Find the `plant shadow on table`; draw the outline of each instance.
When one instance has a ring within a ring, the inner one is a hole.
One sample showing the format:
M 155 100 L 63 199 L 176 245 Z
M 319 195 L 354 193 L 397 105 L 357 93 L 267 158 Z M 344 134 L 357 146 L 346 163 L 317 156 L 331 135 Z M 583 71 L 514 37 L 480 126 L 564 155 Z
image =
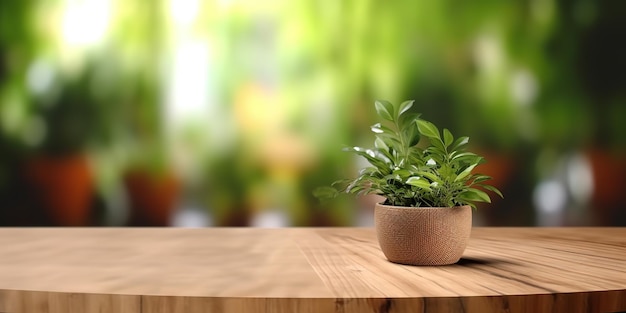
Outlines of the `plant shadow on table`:
M 514 265 L 519 265 L 519 263 L 505 258 L 483 257 L 477 257 L 474 256 L 470 257 L 463 257 L 457 262 L 452 264 L 444 265 L 438 265 L 433 267 L 445 266 L 443 267 L 458 267 L 477 268 L 485 266 L 492 266 L 505 264 Z M 386 261 L 395 264 L 407 266 L 415 266 L 413 265 L 404 264 L 392 262 L 385 258 L 383 259 Z M 425 267 L 429 267 L 427 264 Z
M 513 264 L 517 263 L 510 260 L 490 257 L 485 258 L 483 257 L 463 257 L 456 263 L 449 266 L 455 266 L 474 267 L 494 265 L 501 264 Z

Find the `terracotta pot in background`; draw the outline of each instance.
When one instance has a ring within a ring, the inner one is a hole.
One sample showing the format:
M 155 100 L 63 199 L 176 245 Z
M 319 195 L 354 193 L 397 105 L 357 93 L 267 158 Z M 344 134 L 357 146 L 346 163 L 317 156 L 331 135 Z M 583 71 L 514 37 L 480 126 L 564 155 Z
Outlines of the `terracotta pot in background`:
M 626 224 L 626 214 L 624 213 L 624 186 L 626 186 L 626 153 L 622 152 L 612 152 L 599 149 L 590 149 L 586 154 L 590 163 L 593 179 L 593 192 L 591 200 L 593 224 L 597 226 L 619 226 Z
M 421 208 L 392 206 L 376 204 L 375 209 L 375 226 L 378 239 L 381 249 L 389 261 L 396 263 L 412 265 L 444 265 L 456 263 L 460 260 L 469 240 L 472 224 L 472 211 L 470 206 L 465 206 L 446 208 Z
M 251 225 L 252 215 L 250 209 L 246 208 L 248 206 L 244 205 L 241 207 L 234 207 L 216 216 L 214 216 L 214 225 L 218 227 L 246 227 Z
M 80 154 L 53 156 L 42 155 L 29 160 L 25 165 L 26 181 L 33 187 L 39 205 L 46 213 L 54 224 L 60 226 L 89 226 L 91 216 L 91 204 L 94 194 L 94 181 L 87 156 Z
M 171 219 L 176 207 L 179 196 L 180 188 L 180 182 L 177 176 L 170 172 L 158 173 L 152 173 L 147 171 L 133 170 L 127 173 L 124 177 L 124 182 L 126 189 L 130 207 L 130 224 L 133 226 L 167 226 L 171 225 Z
M 475 172 L 490 176 L 493 178 L 487 183 L 501 190 L 505 188 L 508 183 L 512 180 L 512 175 L 514 171 L 516 163 L 514 158 L 509 155 L 491 151 L 483 150 L 478 150 L 478 154 L 485 158 L 486 162 L 481 164 L 476 167 Z
M 337 226 L 337 224 L 330 215 L 331 214 L 320 212 L 314 212 L 310 217 L 308 226 L 315 227 L 332 227 Z

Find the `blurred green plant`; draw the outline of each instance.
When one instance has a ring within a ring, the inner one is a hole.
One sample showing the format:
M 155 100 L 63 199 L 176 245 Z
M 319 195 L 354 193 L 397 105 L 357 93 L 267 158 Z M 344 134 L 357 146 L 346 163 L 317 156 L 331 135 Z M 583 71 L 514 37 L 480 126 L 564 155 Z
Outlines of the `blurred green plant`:
M 262 178 L 262 173 L 258 165 L 248 157 L 250 154 L 238 145 L 225 152 L 214 155 L 206 161 L 202 179 L 203 191 L 208 209 L 212 213 L 215 225 L 220 226 L 249 226 L 254 208 L 254 204 L 251 198 L 252 189 Z
M 330 198 L 317 199 L 315 194 L 310 191 L 320 186 L 329 184 L 336 178 L 336 174 L 345 172 L 350 167 L 348 162 L 344 161 L 345 157 L 340 157 L 341 151 L 328 151 L 321 155 L 316 165 L 306 170 L 301 176 L 297 193 L 300 201 L 290 206 L 293 216 L 293 226 L 348 226 L 354 224 L 355 212 L 354 202 L 348 195 Z
M 159 95 L 163 87 L 161 82 L 155 74 L 149 71 L 142 73 L 134 73 L 126 77 L 126 85 L 122 91 L 122 112 L 126 135 L 130 149 L 129 163 L 130 168 L 146 170 L 150 172 L 157 173 L 169 170 L 170 164 L 165 137 L 162 102 Z
M 372 125 L 371 129 L 375 136 L 375 149 L 356 147 L 346 149 L 364 158 L 372 165 L 361 170 L 357 178 L 338 181 L 334 185 L 343 185 L 340 190 L 330 187 L 318 189 L 315 193 L 319 197 L 334 197 L 340 192 L 355 194 L 377 194 L 386 197 L 385 205 L 412 207 L 450 207 L 462 205 L 469 205 L 476 209 L 475 202 L 491 202 L 490 196 L 482 189 L 491 191 L 502 197 L 501 192 L 496 188 L 483 182 L 490 180 L 490 176 L 471 173 L 477 165 L 485 160 L 475 153 L 465 151 L 464 147 L 469 141 L 468 137 L 454 138 L 450 131 L 445 128 L 442 134 L 434 124 L 418 117 L 420 114 L 409 112 L 415 101 L 405 101 L 398 105 L 385 101 L 375 101 L 376 113 L 384 122 Z M 423 148 L 418 145 L 422 136 L 427 137 L 430 143 Z
M 74 76 L 70 75 L 58 78 L 61 84 L 49 93 L 34 96 L 33 114 L 40 117 L 45 129 L 42 140 L 36 149 L 42 152 L 52 154 L 65 154 L 83 151 L 91 145 L 104 146 L 114 141 L 114 134 L 117 126 L 115 121 L 119 119 L 117 104 L 112 94 L 105 84 L 101 84 L 99 77 L 101 73 L 95 64 L 90 64 L 80 73 Z M 95 88 L 102 89 L 97 92 Z

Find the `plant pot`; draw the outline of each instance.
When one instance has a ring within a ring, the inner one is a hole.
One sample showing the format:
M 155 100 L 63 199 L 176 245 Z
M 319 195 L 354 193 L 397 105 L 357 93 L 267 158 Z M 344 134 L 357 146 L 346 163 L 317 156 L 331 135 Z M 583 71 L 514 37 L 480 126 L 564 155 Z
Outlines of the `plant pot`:
M 234 206 L 226 210 L 220 214 L 214 215 L 214 225 L 218 227 L 246 227 L 251 225 L 251 221 L 252 217 L 250 212 L 252 211 L 246 207 L 248 205 L 241 205 L 240 207 Z
M 469 240 L 472 224 L 472 211 L 470 206 L 463 206 L 447 208 L 424 208 L 402 207 L 375 204 L 375 227 L 380 247 L 389 261 L 396 263 L 412 265 L 445 265 L 459 262 Z
M 619 214 L 624 211 L 623 200 L 624 187 L 626 184 L 626 155 L 623 151 L 619 152 L 615 152 L 599 149 L 593 149 L 586 153 L 591 169 L 593 180 L 593 191 L 591 199 L 592 212 L 591 213 L 592 219 L 591 224 L 598 226 L 618 226 L 626 224 L 624 216 Z
M 130 217 L 132 226 L 169 226 L 175 209 L 179 194 L 180 188 L 180 182 L 176 175 L 169 172 L 161 173 L 153 173 L 148 171 L 136 170 L 131 170 L 124 177 L 124 181 L 130 205 Z
M 41 155 L 28 161 L 25 166 L 26 180 L 32 187 L 38 204 L 44 211 L 54 225 L 61 226 L 89 226 L 91 216 L 91 205 L 94 193 L 94 184 L 92 174 L 87 156 L 80 154 L 55 156 Z
M 476 172 L 492 177 L 489 184 L 501 190 L 505 188 L 514 178 L 516 163 L 514 157 L 509 154 L 488 150 L 478 150 L 479 154 L 483 156 L 487 161 L 479 165 L 475 168 Z

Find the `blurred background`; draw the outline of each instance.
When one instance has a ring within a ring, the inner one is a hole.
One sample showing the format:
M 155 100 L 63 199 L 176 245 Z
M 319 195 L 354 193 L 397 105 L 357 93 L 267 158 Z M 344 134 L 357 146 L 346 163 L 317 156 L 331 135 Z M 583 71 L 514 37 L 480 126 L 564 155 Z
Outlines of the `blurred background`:
M 474 225 L 501 226 L 626 225 L 626 205 L 621 196 L 626 188 L 626 8 L 624 1 L 559 0 L 475 1 L 371 1 L 121 0 L 1 0 L 0 5 L 0 226 L 331 226 L 372 225 L 374 197 L 342 198 L 322 203 L 311 195 L 315 188 L 356 173 L 364 162 L 340 150 L 346 145 L 372 146 L 373 139 L 368 127 L 375 122 L 374 99 L 385 99 L 395 102 L 413 98 L 424 118 L 459 135 L 470 135 L 472 148 L 489 160 L 478 171 L 494 176 L 493 182 L 506 196 L 476 210 Z

